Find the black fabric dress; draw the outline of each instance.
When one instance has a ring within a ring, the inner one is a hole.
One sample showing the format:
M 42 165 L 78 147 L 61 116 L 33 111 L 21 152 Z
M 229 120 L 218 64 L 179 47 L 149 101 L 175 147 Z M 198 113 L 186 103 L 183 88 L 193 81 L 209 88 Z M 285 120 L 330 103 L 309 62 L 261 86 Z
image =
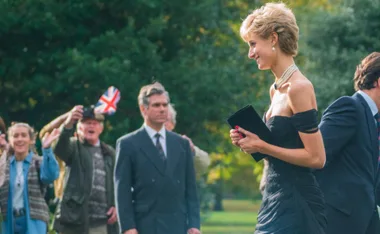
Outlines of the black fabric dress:
M 272 157 L 267 157 L 269 164 L 262 204 L 258 216 L 258 221 L 256 227 L 255 234 L 324 234 L 327 222 L 325 214 L 325 205 L 323 195 L 315 178 L 310 168 L 302 167 L 287 163 Z M 299 113 L 291 117 L 279 116 L 273 116 L 266 121 L 267 126 L 273 134 L 274 138 L 274 144 L 280 147 L 293 149 L 298 148 L 304 148 L 303 144 L 299 136 L 298 131 L 303 132 L 309 132 L 317 129 L 317 113 L 315 109 Z

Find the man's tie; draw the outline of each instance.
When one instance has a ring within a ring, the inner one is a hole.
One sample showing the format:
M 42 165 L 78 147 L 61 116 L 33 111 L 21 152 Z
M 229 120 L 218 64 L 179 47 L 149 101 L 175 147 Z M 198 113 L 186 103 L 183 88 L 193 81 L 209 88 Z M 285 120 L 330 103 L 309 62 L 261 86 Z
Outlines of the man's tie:
M 379 147 L 379 151 L 378 156 L 379 154 L 378 163 L 380 168 L 380 114 L 378 113 L 373 117 L 375 117 L 377 125 L 378 141 Z
M 164 162 L 166 159 L 165 152 L 164 154 L 163 148 L 159 140 L 161 136 L 159 133 L 157 133 L 155 134 L 156 140 L 156 147 L 159 153 L 160 157 Z

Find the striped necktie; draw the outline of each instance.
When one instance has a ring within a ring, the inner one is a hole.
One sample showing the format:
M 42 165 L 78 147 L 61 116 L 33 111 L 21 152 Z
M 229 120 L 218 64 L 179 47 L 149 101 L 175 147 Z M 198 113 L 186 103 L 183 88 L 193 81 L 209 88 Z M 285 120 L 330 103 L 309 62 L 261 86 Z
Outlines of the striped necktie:
M 163 150 L 163 148 L 159 140 L 159 138 L 162 136 L 158 133 L 155 134 L 156 140 L 156 147 L 159 153 L 160 157 L 164 162 L 166 158 L 164 151 Z

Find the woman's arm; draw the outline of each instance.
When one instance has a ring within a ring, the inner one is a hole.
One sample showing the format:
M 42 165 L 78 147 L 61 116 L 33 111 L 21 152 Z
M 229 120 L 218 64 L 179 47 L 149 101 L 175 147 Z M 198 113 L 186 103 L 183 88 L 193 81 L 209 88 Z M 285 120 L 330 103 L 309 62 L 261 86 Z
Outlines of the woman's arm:
M 254 134 L 242 129 L 238 131 L 248 136 L 238 141 L 238 144 L 245 152 L 250 153 L 258 152 L 269 155 L 289 163 L 300 166 L 314 168 L 323 168 L 326 160 L 326 156 L 323 142 L 321 134 L 319 130 L 313 133 L 308 133 L 298 132 L 305 148 L 302 149 L 289 149 L 276 146 L 263 141 Z M 313 86 L 308 82 L 300 82 L 292 84 L 288 91 L 288 101 L 293 113 L 295 114 L 313 109 L 316 109 L 316 104 Z
M 46 133 L 43 138 L 42 141 L 42 147 L 43 157 L 42 161 L 41 168 L 40 178 L 43 183 L 48 184 L 52 183 L 52 182 L 58 178 L 59 174 L 59 166 L 51 148 L 51 144 L 58 138 L 60 133 L 59 130 L 55 129 L 50 133 Z
M 43 155 L 43 157 L 41 165 L 41 170 L 40 177 L 41 181 L 45 184 L 49 184 L 53 182 L 58 178 L 59 174 L 59 166 L 57 161 L 54 156 L 53 152 L 51 148 L 44 148 L 42 149 Z

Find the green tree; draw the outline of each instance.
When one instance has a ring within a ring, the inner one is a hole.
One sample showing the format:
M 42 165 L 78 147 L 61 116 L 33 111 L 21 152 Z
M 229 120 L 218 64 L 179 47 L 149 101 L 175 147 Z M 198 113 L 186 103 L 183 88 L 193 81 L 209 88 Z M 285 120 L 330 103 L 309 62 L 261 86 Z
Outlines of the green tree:
M 0 100 L 1 114 L 8 121 L 24 121 L 30 123 L 39 129 L 53 118 L 67 111 L 77 104 L 89 105 L 95 103 L 108 86 L 113 85 L 120 89 L 121 97 L 117 113 L 107 119 L 102 139 L 109 143 L 113 144 L 118 137 L 141 126 L 142 120 L 137 104 L 137 95 L 140 87 L 155 80 L 161 81 L 169 92 L 178 112 L 178 132 L 189 135 L 197 145 L 210 152 L 217 152 L 217 148 L 230 142 L 208 128 L 209 123 L 228 132 L 225 120 L 232 113 L 243 106 L 252 103 L 262 112 L 267 104 L 267 87 L 271 81 L 265 73 L 257 72 L 256 66 L 246 58 L 247 47 L 238 34 L 239 25 L 248 12 L 248 6 L 254 8 L 248 1 L 187 0 L 181 1 L 135 0 L 129 1 L 111 0 L 107 1 L 79 0 L 60 1 L 17 0 L 0 2 L 0 39 L 2 47 L 0 49 L 0 91 L 3 96 Z M 247 171 L 251 173 L 253 168 L 249 161 Z M 227 156 L 221 160 L 229 160 Z
M 316 91 L 318 103 L 321 110 L 325 109 L 333 100 L 340 96 L 353 94 L 353 77 L 356 67 L 365 56 L 374 51 L 379 50 L 380 46 L 380 41 L 378 40 L 380 33 L 380 23 L 378 20 L 380 16 L 380 1 L 375 1 L 365 0 L 361 1 L 357 0 L 345 0 L 331 11 L 321 11 L 309 20 L 309 32 L 306 39 L 307 43 L 307 48 L 305 51 L 307 59 L 306 64 L 307 72 L 314 83 Z

